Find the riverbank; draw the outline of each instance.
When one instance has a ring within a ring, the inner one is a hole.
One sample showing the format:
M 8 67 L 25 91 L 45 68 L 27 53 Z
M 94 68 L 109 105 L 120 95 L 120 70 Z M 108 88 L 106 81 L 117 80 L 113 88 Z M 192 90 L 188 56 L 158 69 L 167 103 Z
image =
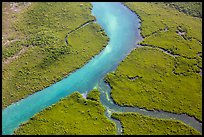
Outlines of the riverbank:
M 141 19 L 141 32 L 145 39 L 140 44 L 146 46 L 144 47 L 137 48 L 121 62 L 116 71 L 108 75 L 106 79 L 112 88 L 111 95 L 114 101 L 118 104 L 124 106 L 136 106 L 142 108 L 146 108 L 150 110 L 162 110 L 181 114 L 184 113 L 194 117 L 200 121 L 202 121 L 202 76 L 199 74 L 200 72 L 202 56 L 202 47 L 199 41 L 202 43 L 201 36 L 202 36 L 201 29 L 202 31 L 201 19 L 196 19 L 174 10 L 169 7 L 164 7 L 159 3 L 124 3 L 127 6 L 139 15 Z M 186 40 L 175 32 L 179 26 L 186 31 Z M 154 47 L 161 47 L 170 53 L 178 55 L 177 57 L 172 57 L 158 49 L 154 49 Z M 167 26 L 168 30 L 163 31 Z M 152 33 L 156 31 L 158 33 Z
M 92 90 L 87 94 L 87 99 L 83 98 L 79 92 L 75 92 L 68 96 L 64 98 L 55 104 L 45 109 L 34 116 L 27 122 L 22 124 L 14 133 L 16 135 L 112 135 L 116 134 L 116 128 L 115 124 L 106 118 L 104 114 L 105 108 L 101 105 L 100 100 L 100 92 L 97 90 Z
M 59 81 L 87 63 L 90 59 L 101 51 L 107 44 L 108 38 L 101 27 L 95 23 L 91 23 L 74 32 L 74 33 L 69 36 L 70 45 L 66 46 L 64 39 L 68 32 L 76 28 L 85 22 L 91 21 L 95 19 L 91 14 L 92 5 L 89 3 L 70 3 L 66 4 L 62 3 L 32 3 L 29 8 L 22 10 L 22 14 L 16 14 L 16 22 L 10 25 L 15 28 L 16 32 L 22 33 L 21 37 L 26 36 L 18 41 L 10 43 L 6 46 L 3 47 L 3 60 L 10 63 L 3 63 L 2 94 L 3 99 L 2 102 L 2 107 L 4 108 L 12 103 L 16 102 L 56 82 Z M 21 54 L 19 54 L 24 47 L 28 47 L 26 51 Z M 13 57 L 18 56 L 17 59 Z

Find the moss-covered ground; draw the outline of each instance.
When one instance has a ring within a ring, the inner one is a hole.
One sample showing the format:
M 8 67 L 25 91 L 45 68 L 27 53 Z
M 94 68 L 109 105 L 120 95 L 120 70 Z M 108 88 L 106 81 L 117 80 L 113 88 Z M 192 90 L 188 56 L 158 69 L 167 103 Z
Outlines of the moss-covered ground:
M 121 121 L 123 129 L 123 134 L 126 135 L 200 135 L 200 133 L 191 127 L 179 121 L 175 120 L 162 119 L 152 118 L 136 113 L 114 113 L 113 112 L 112 117 Z
M 145 40 L 139 43 L 143 46 L 142 47 L 134 49 L 118 67 L 115 72 L 111 73 L 106 77 L 106 81 L 109 82 L 112 88 L 111 95 L 115 102 L 120 105 L 144 107 L 150 110 L 162 110 L 177 113 L 185 113 L 196 118 L 200 121 L 202 121 L 202 77 L 199 73 L 202 68 L 202 19 L 189 16 L 172 8 L 159 3 L 147 3 L 141 2 L 135 3 L 126 3 L 124 4 L 137 13 L 140 17 L 142 22 L 141 25 L 141 32 Z M 179 36 L 178 32 L 186 32 Z
M 15 132 L 15 134 L 20 135 L 53 135 L 51 134 L 58 135 L 65 135 L 63 134 L 70 135 L 105 135 L 112 134 L 112 135 L 116 134 L 116 127 L 114 123 L 107 119 L 104 113 L 105 113 L 105 109 L 101 104 L 99 99 L 98 101 L 100 94 L 100 92 L 96 90 L 92 91 L 90 91 L 88 95 L 90 99 L 86 99 L 82 97 L 82 96 L 79 92 L 75 92 L 73 93 L 69 96 L 63 99 L 57 103 L 33 116 L 29 121 L 21 125 Z
M 23 47 L 27 47 L 27 50 L 9 63 L 3 63 L 2 78 L 2 106 L 4 108 L 12 103 L 17 101 L 58 81 L 77 69 L 81 67 L 102 50 L 106 46 L 108 39 L 101 27 L 97 23 L 91 22 L 87 25 L 69 34 L 68 39 L 69 44 L 66 46 L 65 39 L 66 35 L 71 31 L 74 30 L 86 22 L 94 20 L 96 18 L 91 15 L 92 3 L 69 3 L 59 2 L 55 3 L 43 2 L 36 2 L 25 8 L 23 8 L 17 13 L 11 15 L 15 17 L 15 21 L 8 25 L 16 33 L 9 33 L 15 38 L 12 40 L 21 39 L 17 41 L 10 42 L 3 47 L 3 61 L 7 60 L 8 58 L 16 55 Z M 5 12 L 3 12 L 3 16 L 5 16 Z M 4 3 L 5 5 L 11 3 Z M 9 5 L 7 5 L 8 9 Z

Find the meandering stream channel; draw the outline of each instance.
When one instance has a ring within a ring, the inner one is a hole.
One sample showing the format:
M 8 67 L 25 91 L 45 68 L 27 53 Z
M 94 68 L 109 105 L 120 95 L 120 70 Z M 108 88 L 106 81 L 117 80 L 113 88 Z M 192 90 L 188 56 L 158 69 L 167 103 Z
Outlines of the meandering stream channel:
M 3 134 L 13 134 L 14 130 L 23 122 L 27 121 L 31 117 L 45 108 L 57 102 L 62 98 L 74 92 L 74 91 L 78 91 L 81 93 L 86 93 L 94 88 L 98 88 L 101 93 L 101 102 L 107 109 L 106 115 L 109 119 L 114 120 L 110 116 L 111 112 L 136 112 L 154 117 L 163 118 L 171 118 L 180 120 L 189 125 L 202 132 L 202 124 L 197 121 L 192 117 L 160 111 L 150 111 L 142 109 L 135 107 L 122 107 L 115 104 L 110 97 L 110 89 L 108 85 L 103 81 L 104 76 L 108 73 L 116 69 L 118 65 L 133 49 L 137 47 L 137 43 L 142 40 L 139 29 L 140 25 L 140 21 L 136 14 L 131 11 L 126 7 L 120 3 L 104 3 L 92 2 L 93 7 L 92 12 L 96 18 L 96 22 L 100 24 L 103 28 L 110 39 L 109 43 L 104 50 L 93 58 L 84 66 L 60 81 L 19 101 L 10 105 L 2 111 L 2 130 Z M 117 133 L 121 135 L 121 125 L 119 121 L 115 120 L 117 127 Z

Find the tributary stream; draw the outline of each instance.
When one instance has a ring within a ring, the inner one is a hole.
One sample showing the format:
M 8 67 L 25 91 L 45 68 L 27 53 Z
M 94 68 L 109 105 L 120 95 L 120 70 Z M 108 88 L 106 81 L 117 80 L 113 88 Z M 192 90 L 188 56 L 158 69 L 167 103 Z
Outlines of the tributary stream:
M 202 132 L 202 124 L 197 121 L 192 117 L 160 111 L 150 111 L 142 109 L 135 107 L 122 107 L 114 104 L 110 96 L 110 89 L 108 85 L 103 81 L 104 76 L 108 73 L 116 69 L 118 65 L 133 49 L 137 47 L 137 43 L 142 40 L 139 29 L 140 25 L 140 21 L 136 14 L 131 11 L 126 7 L 120 3 L 102 2 L 93 2 L 92 4 L 93 6 L 92 13 L 96 18 L 96 22 L 100 24 L 110 39 L 109 43 L 104 50 L 93 58 L 85 65 L 81 68 L 77 70 L 62 80 L 54 84 L 23 99 L 16 103 L 12 104 L 3 110 L 2 111 L 2 134 L 13 134 L 14 130 L 19 127 L 20 124 L 27 121 L 30 118 L 37 113 L 57 102 L 62 98 L 67 96 L 75 91 L 79 91 L 81 93 L 85 93 L 95 88 L 99 89 L 101 93 L 101 102 L 107 109 L 106 115 L 109 119 L 114 120 L 110 116 L 111 112 L 137 112 L 142 114 L 160 118 L 176 119 L 180 120 L 189 125 Z M 117 127 L 117 133 L 121 135 L 121 126 L 119 121 L 115 120 Z

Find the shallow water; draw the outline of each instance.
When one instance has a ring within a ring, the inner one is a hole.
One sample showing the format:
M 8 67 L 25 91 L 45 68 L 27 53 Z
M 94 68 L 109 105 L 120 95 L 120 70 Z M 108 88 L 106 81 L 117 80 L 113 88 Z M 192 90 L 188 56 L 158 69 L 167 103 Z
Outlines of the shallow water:
M 83 67 L 62 80 L 50 86 L 23 99 L 16 103 L 12 104 L 3 110 L 2 111 L 2 134 L 12 134 L 17 127 L 23 122 L 27 121 L 35 114 L 39 112 L 45 108 L 57 102 L 62 98 L 74 92 L 74 91 L 78 91 L 81 93 L 91 90 L 98 85 L 99 81 L 109 72 L 115 69 L 120 62 L 124 59 L 127 54 L 129 54 L 132 49 L 136 47 L 136 43 L 140 41 L 143 38 L 140 36 L 139 25 L 139 20 L 137 16 L 127 8 L 120 3 L 110 3 L 112 2 L 104 3 L 93 3 L 93 8 L 92 12 L 94 16 L 96 16 L 97 21 L 103 28 L 110 39 L 109 43 L 103 51 L 92 59 Z

